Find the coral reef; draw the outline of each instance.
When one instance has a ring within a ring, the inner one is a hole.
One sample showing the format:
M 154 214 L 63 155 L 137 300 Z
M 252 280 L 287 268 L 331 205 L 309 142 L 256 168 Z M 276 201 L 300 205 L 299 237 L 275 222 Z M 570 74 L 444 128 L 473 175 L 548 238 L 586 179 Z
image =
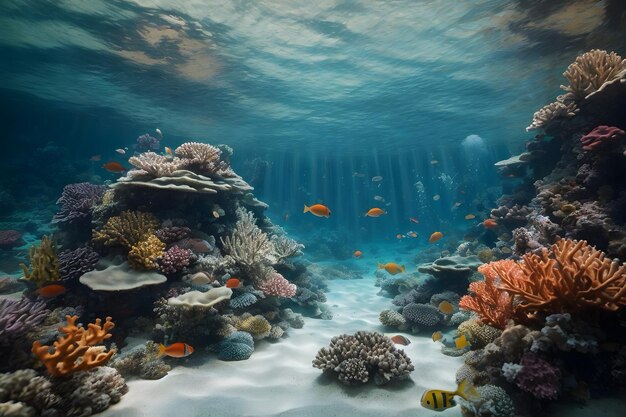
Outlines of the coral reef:
M 324 371 L 335 375 L 340 382 L 346 385 L 354 385 L 363 384 L 374 378 L 376 385 L 383 385 L 395 379 L 406 378 L 414 369 L 410 360 L 402 350 L 397 350 L 391 340 L 379 333 L 359 331 L 354 335 L 344 335 L 333 337 L 329 347 L 325 347 L 320 350 L 313 361 L 313 366 Z
M 164 252 L 166 245 L 162 242 L 154 235 L 150 234 L 138 243 L 132 246 L 128 254 L 128 264 L 133 268 L 139 270 L 154 270 L 159 269 L 160 264 L 157 261 L 165 256 L 165 252 Z
M 516 374 L 514 380 L 518 387 L 524 391 L 531 393 L 534 397 L 542 400 L 549 399 L 556 399 L 560 390 L 560 381 L 561 375 L 559 369 L 555 367 L 535 354 L 528 351 L 522 358 L 520 363 L 521 367 Z
M 149 341 L 144 344 L 128 352 L 117 355 L 110 361 L 109 365 L 114 368 L 125 378 L 136 376 L 142 379 L 155 380 L 164 377 L 172 368 L 164 362 L 162 358 L 158 356 L 159 345 L 151 341 Z
M 265 278 L 261 284 L 259 285 L 259 289 L 267 296 L 284 297 L 288 298 L 296 296 L 297 285 L 291 283 L 280 274 L 274 271 L 269 274 L 271 276 Z
M 0 249 L 10 249 L 24 244 L 22 237 L 22 233 L 16 230 L 0 230 Z
M 590 132 L 580 138 L 580 141 L 582 145 L 582 149 L 586 151 L 593 151 L 603 147 L 624 137 L 626 137 L 626 132 L 623 130 L 616 127 L 602 125 L 596 127 Z
M 259 340 L 267 337 L 270 333 L 271 329 L 271 325 L 266 318 L 260 315 L 250 316 L 238 322 L 236 326 L 237 330 L 244 331 L 252 335 L 255 340 Z
M 161 284 L 167 281 L 167 277 L 159 273 L 152 271 L 145 271 L 135 270 L 130 267 L 127 262 L 117 265 L 111 265 L 102 270 L 95 270 L 85 273 L 79 278 L 79 282 L 84 285 L 95 291 L 111 291 L 113 292 L 130 290 L 146 286 Z
M 479 396 L 474 400 L 461 402 L 462 411 L 464 416 L 481 417 L 515 417 L 515 408 L 512 400 L 505 390 L 498 386 L 494 385 L 484 385 L 477 388 Z
M 30 265 L 27 267 L 24 263 L 20 264 L 24 274 L 24 278 L 29 281 L 33 282 L 39 287 L 55 281 L 59 279 L 59 271 L 58 258 L 55 244 L 52 239 L 47 236 L 43 236 L 39 246 L 31 246 L 29 253 Z
M 443 317 L 435 306 L 428 304 L 422 304 L 412 303 L 405 306 L 402 311 L 403 316 L 407 322 L 420 326 L 429 327 L 435 326 L 442 321 Z
M 91 211 L 93 207 L 100 203 L 107 187 L 103 185 L 98 185 L 87 183 L 76 183 L 67 185 L 63 189 L 61 197 L 57 200 L 57 204 L 61 206 L 59 210 L 54 216 L 51 223 L 69 223 L 81 220 L 85 220 L 89 221 L 91 217 Z
M 103 325 L 98 318 L 94 323 L 90 323 L 87 329 L 75 324 L 79 316 L 66 316 L 67 324 L 60 327 L 59 331 L 66 334 L 53 343 L 54 352 L 50 353 L 50 346 L 43 345 L 38 341 L 33 342 L 32 351 L 44 364 L 50 375 L 55 376 L 64 376 L 75 372 L 88 370 L 105 364 L 115 352 L 115 350 L 106 351 L 106 347 L 98 345 L 112 336 L 109 331 L 114 327 L 111 317 L 107 317 Z
M 475 319 L 470 319 L 460 324 L 457 330 L 459 334 L 465 334 L 472 347 L 478 349 L 485 347 L 488 344 L 496 340 L 501 335 L 502 331 L 499 329 L 480 322 Z
M 191 264 L 193 252 L 188 249 L 183 249 L 177 246 L 173 246 L 168 249 L 165 252 L 157 261 L 159 271 L 165 274 L 173 274 L 182 271 L 183 269 Z
M 91 248 L 86 246 L 71 250 L 67 250 L 60 252 L 58 256 L 59 272 L 59 280 L 65 284 L 73 283 L 79 279 L 84 274 L 95 269 L 96 265 L 100 259 L 100 255 Z
M 227 337 L 216 346 L 218 359 L 225 361 L 239 361 L 248 359 L 254 351 L 254 341 L 253 337 L 250 333 L 243 331 L 236 331 Z

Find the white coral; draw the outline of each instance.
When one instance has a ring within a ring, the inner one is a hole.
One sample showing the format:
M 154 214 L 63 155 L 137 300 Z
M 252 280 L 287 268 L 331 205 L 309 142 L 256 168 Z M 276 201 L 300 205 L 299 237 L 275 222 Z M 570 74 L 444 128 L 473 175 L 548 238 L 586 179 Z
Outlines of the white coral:
M 282 263 L 286 259 L 290 257 L 298 256 L 302 255 L 301 249 L 305 246 L 301 244 L 294 240 L 282 235 L 274 235 L 271 237 L 271 241 L 274 247 L 275 255 L 277 259 L 277 263 Z
M 577 99 L 582 99 L 601 88 L 603 84 L 624 76 L 624 70 L 626 70 L 626 60 L 614 52 L 609 53 L 604 50 L 595 49 L 577 57 L 575 61 L 569 65 L 563 75 L 571 84 L 567 86 L 560 85 L 562 89 L 575 95 Z
M 182 161 L 178 158 L 168 158 L 162 155 L 160 155 L 154 152 L 145 152 L 139 155 L 129 158 L 129 162 L 135 167 L 148 173 L 153 176 L 158 177 L 171 176 L 173 172 L 182 168 Z

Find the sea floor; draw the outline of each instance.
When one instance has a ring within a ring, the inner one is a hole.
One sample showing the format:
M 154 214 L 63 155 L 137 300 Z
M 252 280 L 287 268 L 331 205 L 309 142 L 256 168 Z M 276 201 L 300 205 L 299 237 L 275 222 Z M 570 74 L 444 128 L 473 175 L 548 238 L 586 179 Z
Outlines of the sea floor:
M 119 403 L 102 413 L 102 417 L 175 416 L 185 417 L 206 416 L 234 417 L 239 416 L 289 416 L 308 417 L 357 416 L 361 417 L 436 416 L 461 416 L 460 407 L 456 407 L 442 412 L 436 412 L 422 408 L 419 403 L 424 389 L 455 389 L 455 371 L 462 365 L 462 359 L 441 355 L 439 343 L 433 343 L 429 335 L 415 336 L 404 334 L 413 342 L 404 348 L 415 367 L 410 379 L 396 384 L 380 387 L 373 385 L 348 388 L 325 376 L 311 364 L 318 350 L 329 343 L 332 336 L 361 330 L 385 332 L 378 319 L 379 312 L 391 306 L 391 299 L 377 295 L 379 288 L 374 285 L 373 270 L 362 279 L 329 281 L 328 303 L 333 313 L 333 320 L 305 319 L 304 329 L 290 329 L 288 337 L 277 343 L 260 342 L 249 360 L 237 362 L 223 362 L 210 355 L 197 359 L 197 364 L 192 360 L 174 368 L 165 378 L 156 381 L 132 380 L 128 382 L 130 390 Z M 385 333 L 390 336 L 398 333 Z

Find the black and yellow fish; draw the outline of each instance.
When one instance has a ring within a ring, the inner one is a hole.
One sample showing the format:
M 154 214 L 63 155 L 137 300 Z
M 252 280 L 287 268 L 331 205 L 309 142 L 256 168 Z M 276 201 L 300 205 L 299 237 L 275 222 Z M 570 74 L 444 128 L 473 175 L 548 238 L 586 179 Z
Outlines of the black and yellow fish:
M 453 397 L 457 395 L 466 400 L 474 399 L 478 397 L 478 393 L 472 385 L 464 378 L 458 386 L 457 391 L 436 390 L 429 390 L 424 393 L 421 399 L 421 405 L 425 408 L 437 411 L 441 411 L 455 406 L 456 404 Z

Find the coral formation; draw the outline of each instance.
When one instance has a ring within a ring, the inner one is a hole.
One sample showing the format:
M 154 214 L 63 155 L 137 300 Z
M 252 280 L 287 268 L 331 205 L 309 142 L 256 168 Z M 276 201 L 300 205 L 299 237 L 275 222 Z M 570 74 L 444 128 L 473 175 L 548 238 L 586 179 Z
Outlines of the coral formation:
M 270 334 L 271 329 L 271 325 L 266 318 L 260 315 L 248 317 L 238 322 L 236 326 L 237 330 L 244 331 L 252 335 L 254 339 L 258 340 L 262 339 L 266 337 Z
M 296 296 L 297 285 L 291 283 L 280 274 L 272 270 L 269 275 L 269 279 L 267 276 L 260 285 L 259 283 L 259 289 L 267 296 L 284 297 L 288 298 Z
M 482 348 L 493 341 L 501 335 L 501 330 L 483 323 L 475 319 L 470 319 L 460 324 L 457 329 L 458 333 L 466 335 L 473 348 Z
M 356 385 L 365 383 L 374 378 L 376 385 L 383 385 L 395 379 L 405 378 L 415 369 L 410 360 L 402 350 L 397 350 L 391 340 L 379 333 L 360 331 L 353 335 L 342 335 L 333 337 L 329 347 L 322 347 L 313 361 L 313 366 L 323 371 L 335 375 L 340 382 L 346 385 Z
M 43 236 L 39 246 L 31 246 L 29 253 L 30 265 L 27 267 L 24 263 L 20 264 L 24 274 L 24 278 L 29 281 L 33 282 L 39 287 L 55 281 L 59 279 L 59 272 L 58 257 L 56 251 L 56 246 L 52 239 L 47 236 Z
M 165 243 L 161 242 L 155 235 L 150 234 L 138 243 L 132 246 L 128 254 L 128 264 L 133 268 L 139 270 L 154 270 L 159 269 L 159 265 L 158 260 L 165 256 Z
M 626 59 L 622 59 L 619 55 L 614 52 L 609 53 L 603 50 L 594 49 L 577 57 L 575 61 L 569 65 L 563 76 L 571 83 L 567 86 L 561 86 L 562 89 L 573 95 L 575 100 L 584 99 L 590 94 L 599 90 L 605 83 L 610 82 L 623 77 L 626 70 Z
M 125 291 L 151 285 L 155 285 L 163 283 L 167 281 L 167 277 L 159 273 L 152 271 L 141 271 L 130 268 L 127 262 L 117 265 L 111 265 L 102 270 L 95 270 L 85 273 L 79 278 L 79 282 L 95 291 Z
M 535 397 L 542 400 L 551 399 L 556 399 L 560 391 L 560 381 L 561 375 L 559 369 L 555 367 L 535 354 L 528 351 L 522 358 L 520 363 L 521 367 L 515 376 L 514 380 L 519 388 L 530 393 Z
M 483 417 L 515 417 L 515 408 L 512 400 L 505 390 L 498 386 L 494 385 L 484 385 L 477 388 L 479 396 L 471 401 L 462 401 L 461 405 L 464 416 Z
M 162 358 L 158 356 L 159 345 L 151 341 L 147 341 L 146 343 L 126 353 L 123 353 L 121 356 L 117 355 L 110 361 L 109 365 L 117 370 L 124 378 L 136 376 L 142 379 L 155 380 L 164 377 L 172 368 L 164 362 Z
M 176 297 L 168 298 L 168 304 L 172 306 L 200 307 L 207 308 L 214 306 L 219 303 L 230 299 L 233 293 L 231 289 L 226 287 L 220 287 L 216 288 L 213 288 L 206 292 L 202 292 L 196 290 L 185 293 Z
M 100 258 L 99 254 L 91 248 L 86 246 L 71 250 L 67 250 L 60 252 L 58 256 L 59 272 L 59 280 L 66 284 L 77 281 L 82 275 L 94 269 Z
M 66 185 L 63 189 L 61 197 L 57 200 L 57 204 L 60 205 L 60 209 L 53 217 L 52 223 L 68 223 L 80 220 L 89 220 L 91 216 L 91 211 L 93 207 L 100 203 L 107 187 L 103 185 L 97 185 L 85 182 Z
M 129 250 L 152 234 L 159 226 L 159 221 L 153 214 L 146 212 L 126 210 L 122 212 L 117 216 L 110 217 L 102 229 L 93 231 L 93 241 L 104 246 L 123 246 Z
M 111 317 L 107 317 L 103 325 L 98 318 L 94 323 L 90 323 L 87 329 L 75 324 L 79 317 L 66 315 L 67 325 L 59 327 L 59 331 L 66 334 L 53 343 L 54 352 L 50 353 L 50 346 L 43 345 L 38 341 L 33 342 L 32 351 L 44 364 L 50 375 L 55 376 L 64 376 L 75 372 L 88 370 L 102 365 L 108 361 L 115 352 L 115 350 L 106 351 L 105 347 L 100 345 L 103 341 L 111 337 L 110 331 L 114 326 Z
M 239 361 L 248 359 L 254 351 L 254 341 L 253 337 L 250 333 L 243 331 L 236 331 L 216 345 L 218 359 L 225 361 Z
M 443 318 L 435 306 L 428 304 L 422 304 L 412 303 L 405 306 L 402 311 L 403 317 L 410 323 L 427 327 L 431 327 L 435 326 L 441 322 Z
M 626 136 L 626 132 L 623 130 L 616 127 L 602 125 L 596 127 L 590 132 L 580 138 L 580 141 L 582 145 L 582 149 L 586 151 L 592 151 L 600 148 L 607 144 L 614 142 Z
M 182 271 L 183 269 L 191 264 L 192 251 L 188 249 L 183 249 L 177 246 L 171 246 L 157 261 L 159 271 L 165 274 L 173 274 Z

